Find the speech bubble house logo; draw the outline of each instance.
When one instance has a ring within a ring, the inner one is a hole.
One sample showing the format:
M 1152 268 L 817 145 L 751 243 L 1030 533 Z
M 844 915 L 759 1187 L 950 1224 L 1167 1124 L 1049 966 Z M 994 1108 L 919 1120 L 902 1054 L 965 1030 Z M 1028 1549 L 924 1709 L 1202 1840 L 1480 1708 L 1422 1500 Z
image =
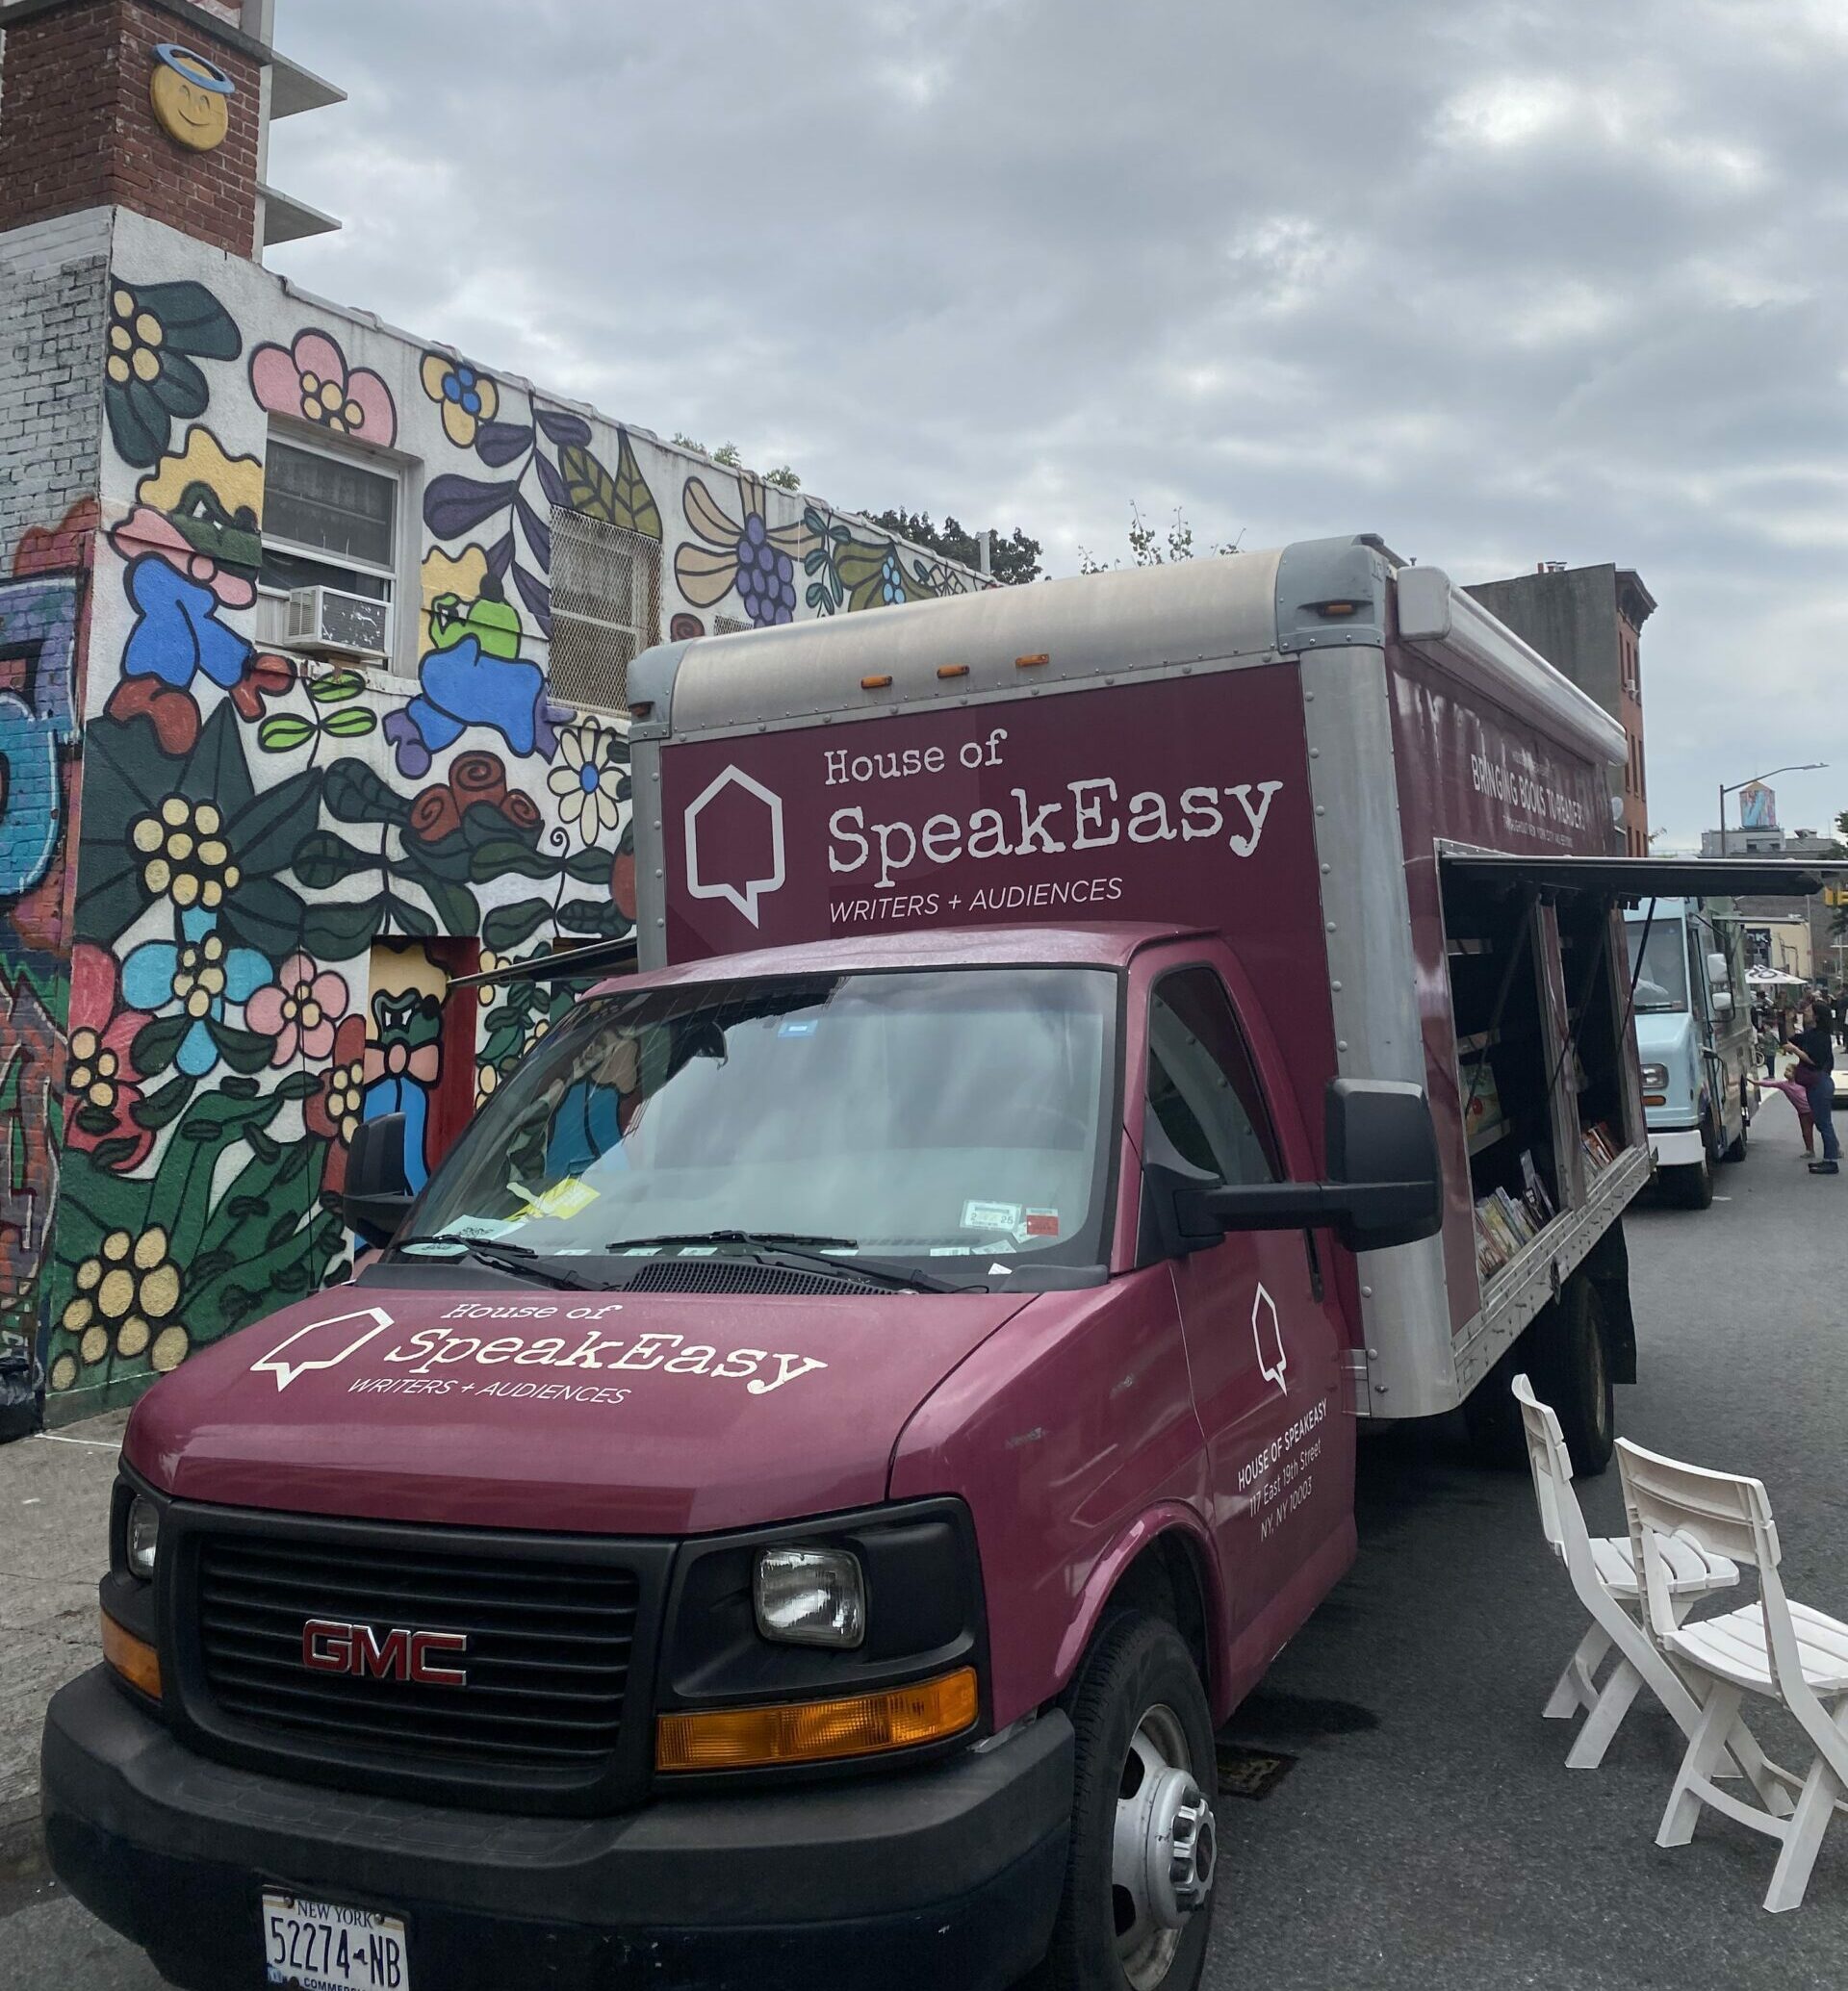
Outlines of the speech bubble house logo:
M 307 1324 L 296 1330 L 251 1366 L 252 1371 L 274 1374 L 279 1392 L 304 1372 L 335 1368 L 394 1323 L 394 1318 L 380 1307 L 368 1307 Z M 334 1331 L 361 1321 L 370 1323 L 364 1331 L 339 1336 Z M 303 1350 L 298 1346 L 310 1336 L 320 1338 Z M 289 1360 L 282 1360 L 285 1350 L 298 1351 Z
M 1288 1364 L 1287 1353 L 1282 1343 L 1279 1319 L 1274 1302 L 1264 1286 L 1259 1284 L 1253 1302 L 1251 1323 L 1260 1372 L 1287 1394 L 1285 1375 Z
M 687 894 L 696 899 L 721 899 L 732 905 L 754 927 L 759 926 L 759 899 L 781 888 L 785 879 L 784 840 L 782 798 L 734 765 L 729 765 L 688 805 L 684 813 Z M 769 861 L 740 881 L 714 875 L 738 859 L 741 851 L 749 848 L 751 837 L 734 835 L 725 848 L 713 848 L 720 840 L 711 834 L 703 859 L 699 839 L 701 819 L 712 804 L 734 789 L 756 800 L 764 810 L 762 832 Z

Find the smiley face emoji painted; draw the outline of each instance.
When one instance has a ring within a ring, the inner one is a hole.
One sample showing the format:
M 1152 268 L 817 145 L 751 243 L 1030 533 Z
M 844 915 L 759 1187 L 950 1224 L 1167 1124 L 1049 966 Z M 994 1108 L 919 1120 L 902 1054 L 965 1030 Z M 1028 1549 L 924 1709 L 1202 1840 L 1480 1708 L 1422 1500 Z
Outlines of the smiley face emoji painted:
M 236 91 L 232 79 L 200 55 L 174 43 L 157 44 L 149 97 L 162 128 L 180 144 L 194 151 L 210 151 L 223 142 L 228 131 L 228 99 Z

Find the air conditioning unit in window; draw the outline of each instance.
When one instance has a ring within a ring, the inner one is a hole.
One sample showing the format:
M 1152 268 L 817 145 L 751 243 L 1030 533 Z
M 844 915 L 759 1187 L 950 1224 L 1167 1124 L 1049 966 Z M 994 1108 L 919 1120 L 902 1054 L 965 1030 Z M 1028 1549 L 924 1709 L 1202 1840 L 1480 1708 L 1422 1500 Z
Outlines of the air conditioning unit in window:
M 380 600 L 352 594 L 322 585 L 293 589 L 289 598 L 287 647 L 311 654 L 328 654 L 354 657 L 385 657 L 390 653 L 391 603 Z

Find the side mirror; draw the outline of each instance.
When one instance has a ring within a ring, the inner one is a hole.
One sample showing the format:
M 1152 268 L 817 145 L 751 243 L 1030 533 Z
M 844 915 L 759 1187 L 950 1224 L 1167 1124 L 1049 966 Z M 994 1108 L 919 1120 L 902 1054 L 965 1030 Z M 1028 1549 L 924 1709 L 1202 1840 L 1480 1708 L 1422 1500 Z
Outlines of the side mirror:
M 1707 958 L 1709 982 L 1716 989 L 1726 987 L 1730 983 L 1730 966 L 1725 954 L 1715 952 L 1708 955 Z
M 414 1201 L 405 1167 L 405 1115 L 399 1112 L 361 1121 L 350 1143 L 345 1186 L 340 1198 L 340 1212 L 346 1227 L 374 1246 L 389 1244 Z
M 1711 993 L 1711 1003 L 1714 1013 L 1718 1015 L 1729 1014 L 1733 1007 L 1732 995 L 1726 988 L 1718 988 Z
M 1401 1081 L 1331 1080 L 1325 1095 L 1325 1143 L 1330 1180 L 1322 1182 L 1194 1187 L 1162 1167 L 1147 1170 L 1155 1195 L 1160 1240 L 1172 1256 L 1199 1249 L 1226 1231 L 1329 1227 L 1351 1251 L 1372 1250 L 1426 1238 L 1442 1230 L 1443 1181 L 1434 1125 L 1424 1088 Z

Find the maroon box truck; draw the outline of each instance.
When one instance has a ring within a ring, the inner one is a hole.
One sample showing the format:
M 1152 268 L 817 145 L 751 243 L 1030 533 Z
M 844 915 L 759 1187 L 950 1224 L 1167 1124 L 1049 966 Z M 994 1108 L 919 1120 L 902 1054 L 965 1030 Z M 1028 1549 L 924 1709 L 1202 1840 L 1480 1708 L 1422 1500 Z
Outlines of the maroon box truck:
M 362 1128 L 346 1177 L 349 1220 L 386 1249 L 367 1271 L 197 1355 L 143 1397 L 128 1425 L 102 1592 L 104 1662 L 51 1702 L 42 1749 L 46 1838 L 59 1876 L 182 1986 L 779 1984 L 1188 1986 L 1199 1980 L 1216 1891 L 1214 1734 L 1354 1555 L 1353 1456 L 1362 1428 L 1463 1407 L 1485 1449 L 1508 1445 L 1504 1376 L 1517 1360 L 1545 1380 L 1583 1470 L 1603 1468 L 1634 1356 L 1620 1213 L 1648 1175 L 1617 905 L 1678 881 L 1673 868 L 1611 857 L 1606 769 L 1625 754 L 1617 726 L 1445 579 L 1355 538 L 655 649 L 630 671 L 641 973 L 607 979 L 526 1058 L 412 1206 L 395 1120 Z

